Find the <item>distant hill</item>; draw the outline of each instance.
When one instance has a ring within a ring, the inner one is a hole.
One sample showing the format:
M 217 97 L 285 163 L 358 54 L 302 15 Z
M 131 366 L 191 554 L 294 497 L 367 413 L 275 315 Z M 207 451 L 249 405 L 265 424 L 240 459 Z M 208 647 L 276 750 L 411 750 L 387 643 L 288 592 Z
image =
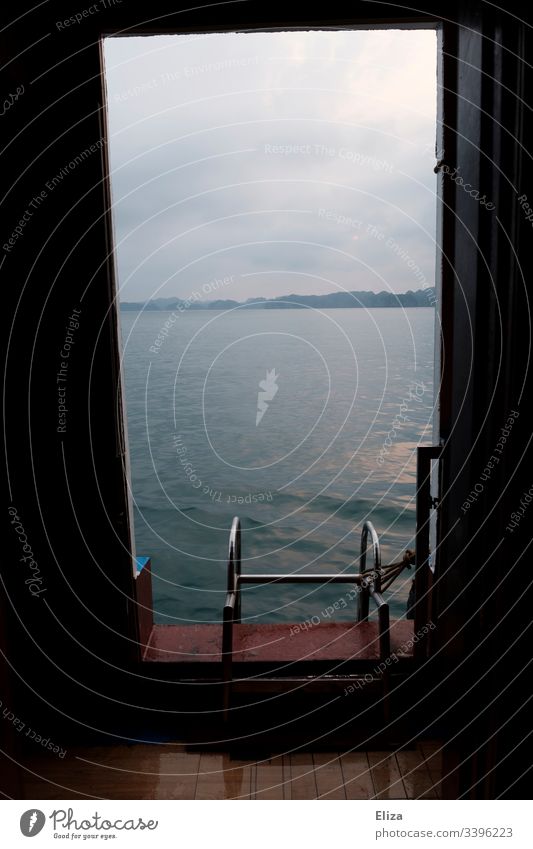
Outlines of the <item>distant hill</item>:
M 436 302 L 434 286 L 428 288 L 396 294 L 389 292 L 354 291 L 350 292 L 341 291 L 320 295 L 301 295 L 291 294 L 270 299 L 260 298 L 240 302 L 233 300 L 204 300 L 198 299 L 183 300 L 176 298 L 160 298 L 143 302 L 121 302 L 120 307 L 123 311 L 160 310 L 225 310 L 237 307 L 244 309 L 289 309 L 314 308 L 321 309 L 344 308 L 391 308 L 433 307 Z

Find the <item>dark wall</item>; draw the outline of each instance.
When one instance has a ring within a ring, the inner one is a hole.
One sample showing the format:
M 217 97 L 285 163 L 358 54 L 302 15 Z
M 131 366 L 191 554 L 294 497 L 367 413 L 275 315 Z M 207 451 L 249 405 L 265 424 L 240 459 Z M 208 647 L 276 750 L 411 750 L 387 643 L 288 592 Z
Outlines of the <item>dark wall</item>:
M 104 133 L 99 43 L 79 25 L 72 33 L 53 32 L 58 9 L 50 8 L 42 16 L 31 14 L 3 34 L 2 54 L 13 56 L 3 80 L 2 91 L 24 91 L 3 117 L 7 145 L 2 172 L 4 207 L 2 234 L 2 295 L 10 320 L 6 334 L 6 435 L 9 480 L 5 491 L 6 540 L 12 553 L 4 572 L 8 595 L 6 614 L 21 700 L 27 712 L 35 709 L 45 721 L 49 702 L 56 725 L 94 712 L 94 691 L 106 693 L 106 683 L 115 679 L 114 665 L 121 667 L 132 657 L 134 630 L 127 601 L 133 587 L 122 448 L 117 413 L 119 399 L 116 321 L 108 225 Z
M 70 3 L 49 3 L 35 9 L 17 5 L 16 20 L 0 36 L 1 55 L 9 59 L 2 72 L 2 92 L 21 92 L 1 118 L 6 142 L 1 173 L 3 205 L 2 246 L 23 219 L 20 236 L 2 254 L 3 297 L 9 322 L 5 336 L 8 484 L 5 489 L 6 540 L 10 551 L 2 565 L 4 618 L 14 675 L 16 709 L 34 716 L 80 730 L 97 714 L 100 726 L 114 727 L 138 682 L 127 672 L 136 659 L 135 625 L 128 599 L 132 594 L 131 558 L 119 410 L 118 352 L 106 174 L 105 128 L 99 42 L 102 31 L 199 30 L 266 26 L 341 25 L 358 18 L 372 22 L 445 18 L 445 163 L 496 206 L 491 211 L 445 175 L 444 192 L 442 319 L 444 323 L 441 433 L 444 443 L 441 537 L 435 595 L 439 626 L 433 673 L 436 681 L 455 671 L 434 697 L 446 707 L 446 727 L 457 730 L 466 761 L 454 780 L 463 793 L 498 795 L 520 774 L 518 753 L 501 762 L 528 725 L 520 708 L 526 697 L 520 657 L 531 643 L 526 628 L 531 616 L 528 514 L 512 531 L 505 531 L 530 481 L 529 367 L 530 325 L 529 300 L 531 226 L 517 200 L 524 193 L 532 200 L 528 93 L 533 90 L 525 60 L 530 42 L 529 28 L 512 16 L 513 2 L 501 13 L 484 3 L 427 3 L 420 13 L 382 3 L 330 3 L 326 19 L 306 18 L 299 4 L 227 3 L 196 12 L 182 12 L 174 2 L 143 4 L 123 1 L 64 30 L 56 24 L 73 13 Z M 511 410 L 519 414 L 481 494 L 465 512 L 462 507 L 481 477 Z M 77 317 L 63 383 L 57 381 L 70 316 Z M 67 413 L 60 419 L 58 386 L 65 390 Z M 74 169 L 66 167 L 93 144 L 94 150 Z M 19 536 L 30 546 L 34 564 L 27 560 Z M 68 171 L 50 190 L 46 184 Z M 480 703 L 490 707 L 478 717 Z M 516 709 L 516 720 L 503 726 Z M 516 783 L 509 794 L 522 792 Z
M 99 699 L 91 690 L 96 679 L 99 693 L 123 693 L 127 683 L 114 667 L 135 660 L 135 626 L 127 600 L 132 592 L 128 518 L 119 409 L 118 350 L 106 172 L 105 119 L 99 43 L 102 33 L 182 29 L 189 30 L 313 24 L 318 20 L 305 19 L 296 4 L 223 3 L 202 11 L 181 12 L 175 3 L 138 4 L 117 2 L 66 27 L 60 23 L 74 13 L 70 3 L 46 3 L 24 14 L 18 6 L 16 20 L 1 33 L 2 55 L 10 58 L 3 71 L 2 91 L 20 93 L 2 119 L 8 145 L 3 157 L 4 220 L 2 244 L 4 295 L 10 320 L 7 342 L 6 403 L 9 413 L 6 432 L 9 480 L 5 499 L 16 513 L 8 514 L 8 539 L 13 545 L 12 568 L 6 568 L 7 612 L 22 679 L 38 696 L 25 692 L 26 699 L 44 697 L 67 714 L 82 706 L 90 715 Z M 367 4 L 339 4 L 321 23 L 331 25 L 370 15 Z M 13 522 L 29 539 L 37 568 L 22 562 Z M 68 359 L 61 355 L 71 317 L 75 319 Z M 375 8 L 370 19 L 390 19 L 390 10 Z M 38 567 L 38 583 L 25 584 Z M 93 146 L 76 168 L 69 165 Z M 103 713 L 114 709 L 104 698 Z M 411 21 L 412 13 L 398 12 Z
M 529 27 L 507 13 L 470 2 L 461 6 L 459 30 L 449 38 L 453 60 L 449 63 L 454 103 L 450 105 L 443 166 L 453 207 L 446 220 L 448 254 L 444 269 L 444 311 L 448 319 L 444 334 L 446 401 L 441 411 L 441 433 L 444 440 L 440 551 L 436 593 L 439 615 L 438 656 L 443 662 L 441 674 L 457 703 L 449 714 L 464 760 L 459 781 L 463 793 L 493 797 L 507 790 L 511 797 L 525 793 L 529 766 L 522 742 L 527 732 L 526 701 L 531 693 L 525 664 L 531 657 L 531 579 L 528 552 L 533 514 L 511 525 L 525 493 L 531 488 L 531 372 L 529 362 L 531 343 L 530 281 L 531 276 L 530 225 L 518 199 L 523 193 L 532 196 L 529 133 L 531 102 L 530 70 L 527 66 Z

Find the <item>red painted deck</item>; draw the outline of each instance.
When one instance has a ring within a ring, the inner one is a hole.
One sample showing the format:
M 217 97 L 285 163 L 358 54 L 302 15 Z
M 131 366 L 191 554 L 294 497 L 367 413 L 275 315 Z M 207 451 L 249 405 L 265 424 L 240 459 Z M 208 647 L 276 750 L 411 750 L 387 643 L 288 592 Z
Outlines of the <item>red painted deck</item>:
M 379 643 L 377 622 L 362 623 L 321 623 L 303 630 L 301 624 L 244 624 L 234 626 L 234 661 L 281 661 L 316 660 L 341 661 L 350 659 L 359 660 L 374 660 L 379 658 Z M 145 661 L 170 662 L 221 662 L 222 629 L 220 625 L 199 625 L 177 626 L 154 625 L 145 654 Z M 404 658 L 413 656 L 413 622 L 408 620 L 392 620 L 391 625 L 391 645 L 392 653 Z

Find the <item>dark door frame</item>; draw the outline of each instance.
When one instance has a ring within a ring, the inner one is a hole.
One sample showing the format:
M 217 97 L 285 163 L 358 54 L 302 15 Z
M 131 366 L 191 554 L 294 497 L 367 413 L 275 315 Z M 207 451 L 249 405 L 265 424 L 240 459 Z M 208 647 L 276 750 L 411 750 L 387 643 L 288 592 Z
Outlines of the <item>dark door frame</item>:
M 51 720 L 61 715 L 77 728 L 97 713 L 115 722 L 139 684 L 136 671 L 139 657 L 123 437 L 118 327 L 110 219 L 100 38 L 106 34 L 302 27 L 301 10 L 294 4 L 220 3 L 203 10 L 186 10 L 169 1 L 154 0 L 147 24 L 145 4 L 113 4 L 81 21 L 63 25 L 72 13 L 67 4 L 42 5 L 16 20 L 0 36 L 3 55 L 11 59 L 1 72 L 4 91 L 25 90 L 3 118 L 8 143 L 1 177 L 8 237 L 21 230 L 4 251 L 5 299 L 13 323 L 6 339 L 8 500 L 19 516 L 40 569 L 42 595 L 29 592 L 17 540 L 13 540 L 15 569 L 5 569 L 3 581 L 7 644 L 20 700 Z M 529 226 L 519 195 L 533 198 L 529 153 L 531 70 L 525 59 L 531 49 L 530 27 L 513 16 L 514 0 L 501 12 L 492 4 L 470 0 L 460 3 L 430 3 L 417 12 L 377 2 L 338 3 L 322 20 L 307 19 L 308 27 L 419 25 L 444 20 L 443 71 L 447 177 L 459 166 L 464 180 L 496 204 L 497 216 L 481 205 L 456 182 L 443 176 L 442 337 L 440 431 L 443 447 L 439 550 L 433 606 L 440 623 L 433 650 L 437 700 L 464 693 L 456 713 L 459 739 L 467 755 L 456 773 L 462 793 L 489 796 L 506 787 L 516 755 L 495 771 L 526 719 L 521 707 L 512 728 L 502 724 L 511 704 L 519 706 L 524 682 L 516 646 L 527 652 L 523 626 L 531 606 L 525 523 L 512 533 L 502 533 L 525 488 L 531 436 L 525 409 L 528 394 L 529 306 L 527 295 Z M 498 464 L 474 506 L 462 511 L 512 411 L 518 412 Z M 67 370 L 68 413 L 60 419 L 56 378 L 62 367 L 61 355 L 73 310 L 81 311 Z M 473 736 L 463 717 L 473 717 L 480 704 L 489 705 Z M 504 579 L 501 551 L 513 566 L 513 581 Z M 490 700 L 498 687 L 506 699 Z

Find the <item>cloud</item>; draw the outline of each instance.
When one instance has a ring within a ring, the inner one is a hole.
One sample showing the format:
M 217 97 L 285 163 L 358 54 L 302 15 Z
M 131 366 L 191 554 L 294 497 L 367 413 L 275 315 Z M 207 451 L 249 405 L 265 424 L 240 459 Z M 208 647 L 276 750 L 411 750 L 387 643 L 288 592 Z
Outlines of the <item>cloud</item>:
M 153 296 L 186 296 L 197 283 L 233 273 L 235 280 L 225 296 L 238 299 L 295 292 L 325 292 L 336 288 L 402 291 L 420 288 L 407 263 L 382 245 L 392 236 L 432 284 L 434 268 L 435 176 L 433 172 L 436 100 L 436 36 L 433 30 L 373 30 L 214 34 L 206 36 L 111 37 L 105 40 L 105 52 L 114 212 L 121 298 L 136 301 Z

